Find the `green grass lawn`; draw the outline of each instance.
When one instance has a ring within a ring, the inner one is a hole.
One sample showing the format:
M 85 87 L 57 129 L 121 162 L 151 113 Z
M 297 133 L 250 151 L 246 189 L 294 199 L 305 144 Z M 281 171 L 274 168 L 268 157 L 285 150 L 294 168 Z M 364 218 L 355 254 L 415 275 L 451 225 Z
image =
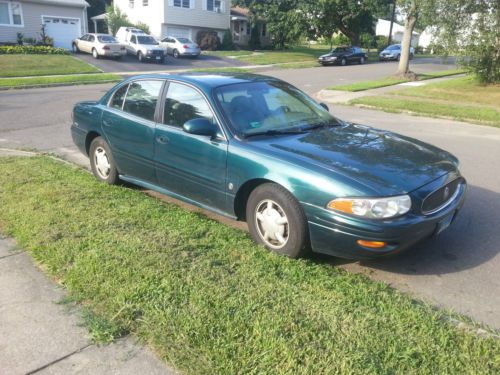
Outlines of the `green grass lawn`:
M 369 96 L 352 100 L 349 104 L 365 105 L 393 112 L 409 112 L 428 116 L 445 117 L 464 121 L 475 122 L 500 127 L 500 85 L 494 85 L 484 86 L 478 83 L 473 77 L 467 76 L 445 81 L 407 89 L 394 91 L 384 96 Z
M 0 78 L 0 88 L 19 88 L 36 86 L 55 85 L 59 85 L 63 84 L 67 85 L 80 84 L 86 84 L 102 82 L 113 82 L 122 80 L 122 77 L 114 74 L 106 74 L 102 73 L 100 74 L 68 75 L 64 76 L 31 77 L 23 78 Z
M 41 265 L 43 269 L 67 288 L 71 299 L 85 305 L 88 324 L 94 337 L 105 341 L 130 331 L 152 347 L 161 358 L 187 374 L 497 374 L 500 370 L 500 341 L 493 337 L 480 337 L 467 330 L 459 329 L 449 322 L 447 313 L 412 299 L 382 283 L 346 272 L 333 265 L 317 260 L 292 260 L 274 255 L 255 245 L 246 233 L 148 196 L 137 190 L 100 184 L 89 173 L 44 157 L 36 158 L 0 158 L 0 227 L 5 234 L 13 236 Z
M 363 91 L 371 89 L 390 86 L 395 85 L 402 83 L 408 82 L 409 80 L 403 78 L 391 77 L 385 77 L 380 79 L 367 81 L 363 81 L 351 84 L 343 85 L 338 85 L 329 87 L 326 89 L 333 90 L 347 91 L 354 92 Z M 418 75 L 419 80 L 424 80 L 460 74 L 464 73 L 465 71 L 461 69 L 449 69 L 451 70 L 446 70 L 434 72 L 424 73 Z
M 0 77 L 19 77 L 30 76 L 53 75 L 65 74 L 86 73 L 98 73 L 101 71 L 95 67 L 90 65 L 83 61 L 68 55 L 46 55 L 20 54 L 18 55 L 0 55 Z

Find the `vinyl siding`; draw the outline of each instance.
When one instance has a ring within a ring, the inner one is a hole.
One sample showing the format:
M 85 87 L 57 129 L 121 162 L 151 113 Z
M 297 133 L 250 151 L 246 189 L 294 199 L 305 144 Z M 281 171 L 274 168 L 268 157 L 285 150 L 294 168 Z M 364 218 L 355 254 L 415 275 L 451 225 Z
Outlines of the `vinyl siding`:
M 225 30 L 230 27 L 230 0 L 224 0 L 223 12 L 219 13 L 206 10 L 206 0 L 191 0 L 194 4 L 194 9 L 189 9 L 170 6 L 172 0 L 165 0 L 165 10 L 164 23 L 169 25 L 188 26 L 198 29 L 208 29 Z
M 18 32 L 23 33 L 24 37 L 28 37 L 38 39 L 40 35 L 42 22 L 42 15 L 49 16 L 54 16 L 76 18 L 80 20 L 81 33 L 84 34 L 86 30 L 86 19 L 84 19 L 84 8 L 60 5 L 49 5 L 27 2 L 29 1 L 18 1 L 21 2 L 24 27 L 0 26 L 0 42 L 16 42 Z
M 147 25 L 154 36 L 160 36 L 164 13 L 164 2 L 169 0 L 148 0 L 148 6 L 143 6 L 143 0 L 134 0 L 134 5 L 131 9 L 129 5 L 129 0 L 114 0 L 113 4 L 126 14 L 129 20 L 133 23 L 141 22 Z

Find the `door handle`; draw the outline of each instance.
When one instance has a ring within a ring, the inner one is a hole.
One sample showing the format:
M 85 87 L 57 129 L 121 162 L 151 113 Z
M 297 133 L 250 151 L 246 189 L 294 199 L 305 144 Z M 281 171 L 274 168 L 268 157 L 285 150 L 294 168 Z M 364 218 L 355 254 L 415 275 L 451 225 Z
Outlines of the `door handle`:
M 169 142 L 169 138 L 165 136 L 157 136 L 156 139 L 157 142 L 161 144 L 167 144 Z
M 112 126 L 113 122 L 111 121 L 103 120 L 103 125 L 108 127 Z

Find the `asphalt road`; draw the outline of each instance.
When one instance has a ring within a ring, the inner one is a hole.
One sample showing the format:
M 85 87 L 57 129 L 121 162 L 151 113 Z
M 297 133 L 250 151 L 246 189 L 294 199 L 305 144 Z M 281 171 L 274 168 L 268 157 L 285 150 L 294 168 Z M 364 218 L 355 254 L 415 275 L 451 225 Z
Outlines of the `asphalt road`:
M 351 107 L 337 106 L 330 110 L 340 118 L 394 131 L 426 141 L 453 152 L 461 161 L 461 169 L 469 183 L 468 198 L 461 214 L 453 225 L 438 238 L 421 244 L 407 253 L 397 257 L 374 261 L 347 263 L 331 258 L 318 257 L 318 261 L 327 262 L 335 266 L 341 265 L 351 271 L 367 273 L 373 278 L 381 280 L 435 304 L 450 308 L 500 329 L 500 177 L 500 129 L 444 120 L 431 119 L 359 109 Z M 88 165 L 88 160 L 79 153 L 72 144 L 69 132 L 70 113 L 74 102 L 99 98 L 111 85 L 86 86 L 6 91 L 0 93 L 0 147 L 22 147 L 54 152 L 83 165 Z M 280 77 L 311 93 L 329 85 L 384 76 L 394 71 L 395 63 L 385 63 L 360 66 L 283 70 L 266 73 Z M 446 68 L 433 62 L 414 64 L 413 70 L 439 70 Z
M 157 71 L 165 70 L 165 71 L 200 68 L 216 68 L 245 65 L 246 64 L 236 59 L 223 58 L 209 55 L 201 55 L 197 58 L 183 57 L 177 59 L 168 55 L 165 63 L 147 62 L 141 63 L 134 56 L 128 55 L 119 60 L 108 58 L 104 58 L 94 59 L 91 54 L 79 53 L 74 56 L 101 69 L 105 72 L 134 72 Z

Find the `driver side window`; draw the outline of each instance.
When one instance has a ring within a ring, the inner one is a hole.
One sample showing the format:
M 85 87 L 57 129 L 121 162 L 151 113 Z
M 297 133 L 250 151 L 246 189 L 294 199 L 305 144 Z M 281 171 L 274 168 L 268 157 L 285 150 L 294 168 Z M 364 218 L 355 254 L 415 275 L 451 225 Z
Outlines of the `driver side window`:
M 211 121 L 215 127 L 214 117 L 210 108 L 204 97 L 196 90 L 186 85 L 172 82 L 169 85 L 167 94 L 165 99 L 164 112 L 164 124 L 181 128 L 188 120 L 199 118 L 205 118 Z

